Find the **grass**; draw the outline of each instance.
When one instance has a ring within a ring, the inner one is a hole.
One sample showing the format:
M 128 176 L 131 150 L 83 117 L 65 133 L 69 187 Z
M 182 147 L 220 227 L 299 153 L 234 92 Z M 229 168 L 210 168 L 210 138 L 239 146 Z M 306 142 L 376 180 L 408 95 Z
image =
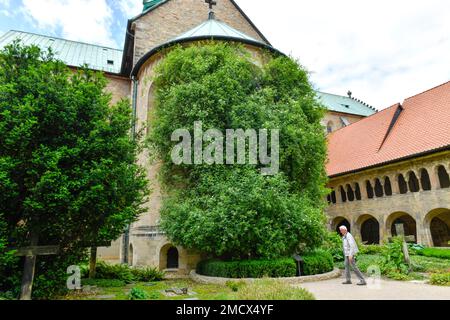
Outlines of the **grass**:
M 108 296 L 115 295 L 109 300 L 129 300 L 131 290 L 143 292 L 147 300 L 183 300 L 189 298 L 196 298 L 200 300 L 313 300 L 315 296 L 303 289 L 293 287 L 275 280 L 269 280 L 262 279 L 251 284 L 235 283 L 230 283 L 226 285 L 211 285 L 199 284 L 189 280 L 168 280 L 151 283 L 137 283 L 124 286 L 115 287 L 111 287 L 109 282 L 105 288 L 101 286 L 102 282 L 99 282 L 95 292 L 84 294 L 74 292 L 60 298 L 66 300 L 103 300 L 98 296 Z M 197 294 L 191 296 L 187 295 L 168 297 L 164 294 L 165 290 L 172 288 L 188 288 Z
M 447 259 L 450 260 L 450 249 L 446 249 L 442 248 L 443 249 L 431 248 L 425 248 L 425 249 L 417 251 L 417 254 L 422 256 L 439 258 L 443 259 Z

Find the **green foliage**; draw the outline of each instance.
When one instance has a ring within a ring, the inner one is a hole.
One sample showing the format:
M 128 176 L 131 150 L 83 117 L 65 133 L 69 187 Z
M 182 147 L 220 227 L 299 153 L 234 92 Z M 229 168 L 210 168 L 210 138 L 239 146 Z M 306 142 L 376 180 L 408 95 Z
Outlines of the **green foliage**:
M 450 286 L 450 272 L 446 272 L 448 273 L 436 273 L 431 275 L 430 280 L 430 284 L 444 286 Z
M 415 251 L 417 254 L 422 256 L 439 258 L 442 259 L 449 259 L 450 261 L 450 249 L 446 249 L 428 248 L 423 248 L 425 249 Z
M 267 279 L 258 280 L 241 287 L 237 293 L 237 300 L 255 300 L 259 301 L 276 300 L 315 300 L 314 296 L 309 292 L 302 288 L 293 288 L 290 284 L 284 283 L 280 281 Z
M 333 231 L 334 232 L 328 232 L 327 236 L 322 246 L 322 250 L 323 249 L 331 254 L 334 262 L 339 262 L 344 261 L 344 257 L 342 239 L 337 233 Z
M 332 271 L 334 267 L 332 255 L 327 251 L 318 249 L 302 256 L 304 263 L 303 275 L 305 276 L 326 273 Z
M 135 287 L 136 288 L 132 288 L 128 296 L 129 300 L 145 300 L 149 298 L 148 294 L 143 290 Z
M 117 279 L 83 279 L 82 281 L 82 285 L 85 286 L 94 286 L 106 288 L 113 287 L 121 287 L 125 286 L 126 283 L 124 281 Z
M 316 102 L 314 91 L 308 80 L 307 72 L 294 61 L 286 57 L 266 57 L 267 63 L 262 67 L 257 66 L 243 47 L 231 44 L 208 42 L 198 46 L 180 47 L 171 50 L 157 68 L 154 81 L 156 98 L 152 124 L 148 141 L 155 153 L 163 162 L 161 177 L 168 195 L 163 201 L 161 226 L 175 244 L 219 257 L 242 259 L 264 258 L 271 259 L 292 254 L 300 243 L 311 249 L 322 243 L 324 235 L 324 218 L 323 214 L 326 176 L 324 166 L 326 155 L 325 134 L 320 122 L 324 109 Z M 280 173 L 274 176 L 261 176 L 259 165 L 175 165 L 170 158 L 175 143 L 169 138 L 176 129 L 188 129 L 192 134 L 195 121 L 202 121 L 204 131 L 213 128 L 225 133 L 225 129 L 280 129 Z
M 383 253 L 383 257 L 381 267 L 382 273 L 387 275 L 391 274 L 392 275 L 398 274 L 398 273 L 406 275 L 409 273 L 409 267 L 406 263 L 402 248 L 403 248 L 403 241 L 402 237 L 394 237 L 391 243 L 388 243 L 384 248 Z
M 86 253 L 85 244 L 114 240 L 122 233 L 126 225 L 136 220 L 140 213 L 148 190 L 145 172 L 136 161 L 141 146 L 129 136 L 132 120 L 129 101 L 122 101 L 110 107 L 111 95 L 104 93 L 107 81 L 103 75 L 86 70 L 72 71 L 61 62 L 55 60 L 51 52 L 42 52 L 37 46 L 23 47 L 18 41 L 0 51 L 0 228 L 3 228 L 0 238 L 0 270 L 2 275 L 0 290 L 17 290 L 21 275 L 19 261 L 4 253 L 5 241 L 7 246 L 27 246 L 30 241 L 30 234 L 38 234 L 40 245 L 58 245 L 62 248 L 59 256 L 39 257 L 33 297 L 49 297 L 65 287 L 66 271 L 68 266 L 82 262 Z
M 96 278 L 101 279 L 115 279 L 120 280 L 126 283 L 141 282 L 146 282 L 161 281 L 164 277 L 164 273 L 160 271 L 155 268 L 132 268 L 125 264 L 119 264 L 111 265 L 101 261 L 97 263 L 96 272 Z
M 362 254 L 374 255 L 378 254 L 382 254 L 384 250 L 384 246 L 380 245 L 363 245 L 359 246 L 359 253 Z
M 252 278 L 275 277 L 295 277 L 296 275 L 297 267 L 295 261 L 291 258 L 284 258 L 286 259 L 268 260 L 254 260 L 232 261 L 227 262 L 225 261 L 209 260 L 200 262 L 197 266 L 197 273 L 208 276 L 231 278 Z
M 146 268 L 136 268 L 132 269 L 132 273 L 134 277 L 135 281 L 144 282 L 150 282 L 159 281 L 163 280 L 165 275 L 164 272 L 158 270 L 157 268 L 152 268 L 148 267 Z
M 450 260 L 416 255 L 411 257 L 412 264 L 413 266 L 413 270 L 419 272 L 428 272 L 435 273 L 450 272 Z

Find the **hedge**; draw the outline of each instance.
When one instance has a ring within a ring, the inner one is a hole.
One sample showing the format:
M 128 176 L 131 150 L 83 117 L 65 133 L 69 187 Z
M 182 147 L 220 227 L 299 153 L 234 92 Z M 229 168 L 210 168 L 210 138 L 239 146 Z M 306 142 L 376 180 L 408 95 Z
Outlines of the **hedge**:
M 424 248 L 426 249 L 416 251 L 418 255 L 420 255 L 428 257 L 432 257 L 444 259 L 450 259 L 450 249 L 444 249 L 428 248 Z
M 209 276 L 229 278 L 252 278 L 275 277 L 295 277 L 297 272 L 296 262 L 291 258 L 285 258 L 287 259 L 267 260 L 254 260 L 232 261 L 209 260 L 200 262 L 197 266 L 197 273 L 202 275 Z
M 310 275 L 321 274 L 326 273 L 332 271 L 334 267 L 332 254 L 324 250 L 318 250 L 302 256 L 304 262 L 303 271 L 304 276 Z
M 291 258 L 285 258 L 273 260 L 253 260 L 231 261 L 208 260 L 200 262 L 197 266 L 197 273 L 201 275 L 228 278 L 258 278 L 269 277 L 273 278 L 284 277 L 295 277 L 297 274 L 297 264 L 295 260 Z M 333 270 L 333 259 L 331 254 L 323 250 L 319 250 L 306 254 L 302 256 L 304 261 L 303 276 L 326 273 Z

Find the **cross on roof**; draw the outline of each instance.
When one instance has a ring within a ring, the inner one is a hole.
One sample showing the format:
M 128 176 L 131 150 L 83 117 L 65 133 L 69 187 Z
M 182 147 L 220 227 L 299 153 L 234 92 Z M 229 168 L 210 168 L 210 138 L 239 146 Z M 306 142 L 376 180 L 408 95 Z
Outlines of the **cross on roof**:
M 213 10 L 213 6 L 217 5 L 217 1 L 213 0 L 205 0 L 205 2 L 209 4 L 209 9 L 212 10 Z

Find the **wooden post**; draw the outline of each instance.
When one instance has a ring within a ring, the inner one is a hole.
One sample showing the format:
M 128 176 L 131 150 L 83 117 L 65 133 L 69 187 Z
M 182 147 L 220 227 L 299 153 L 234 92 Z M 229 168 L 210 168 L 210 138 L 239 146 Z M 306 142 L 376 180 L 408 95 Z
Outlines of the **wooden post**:
M 96 275 L 96 271 L 97 253 L 97 247 L 91 247 L 90 252 L 90 266 L 89 277 L 90 279 L 94 279 Z
M 20 300 L 31 300 L 32 288 L 34 277 L 35 271 L 36 255 L 32 252 L 29 254 L 25 255 L 25 259 L 21 287 L 21 293 Z M 31 246 L 37 246 L 39 238 L 37 234 L 31 235 Z

